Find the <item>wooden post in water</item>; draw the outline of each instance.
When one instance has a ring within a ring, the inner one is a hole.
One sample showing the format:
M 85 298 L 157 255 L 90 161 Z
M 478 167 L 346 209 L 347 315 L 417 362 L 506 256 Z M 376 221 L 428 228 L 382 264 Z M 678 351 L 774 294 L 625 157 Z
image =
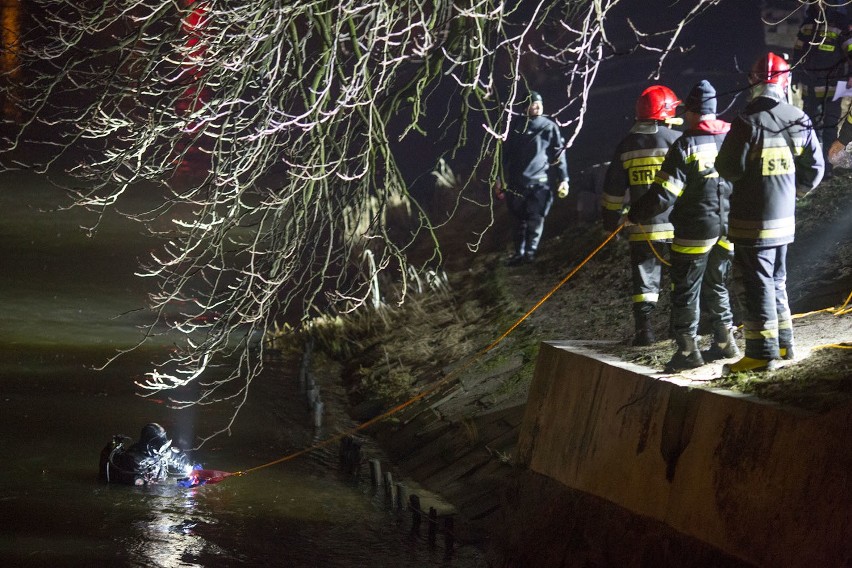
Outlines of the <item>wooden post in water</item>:
M 409 502 L 409 492 L 407 487 L 400 483 L 396 483 L 397 503 L 397 507 L 399 511 L 404 511 Z
M 384 486 L 385 492 L 386 502 L 391 509 L 395 508 L 396 500 L 396 487 L 393 482 L 393 477 L 391 472 L 388 471 L 384 473 Z
M 447 555 L 451 554 L 454 547 L 454 517 L 450 515 L 444 518 L 444 527 L 445 549 Z
M 369 463 L 370 463 L 370 469 L 372 482 L 375 488 L 381 486 L 381 467 L 379 459 L 371 459 Z
M 340 469 L 345 473 L 354 476 L 359 475 L 362 458 L 361 442 L 351 435 L 343 438 L 340 445 L 339 452 L 339 457 Z
M 420 525 L 422 520 L 419 495 L 411 494 L 409 500 L 409 504 L 412 515 L 412 526 L 411 530 L 412 534 L 419 534 Z
M 343 471 L 349 472 L 349 463 L 353 445 L 354 445 L 354 437 L 350 435 L 346 435 L 340 440 L 338 459 L 339 457 L 339 468 Z
M 429 512 L 428 538 L 428 542 L 430 546 L 435 546 L 437 533 L 438 524 L 437 511 L 434 507 L 430 507 Z
M 314 404 L 312 413 L 313 415 L 313 424 L 316 429 L 321 428 L 322 424 L 324 404 L 321 400 L 316 400 Z
M 309 387 L 307 391 L 307 401 L 308 409 L 312 411 L 316 402 L 320 401 L 319 389 L 311 381 Z
M 314 339 L 309 336 L 305 343 L 299 369 L 299 385 L 301 393 L 307 391 L 307 383 L 311 362 Z
M 300 392 L 305 392 L 306 388 L 307 367 L 304 352 L 300 363 L 298 375 L 299 385 Z

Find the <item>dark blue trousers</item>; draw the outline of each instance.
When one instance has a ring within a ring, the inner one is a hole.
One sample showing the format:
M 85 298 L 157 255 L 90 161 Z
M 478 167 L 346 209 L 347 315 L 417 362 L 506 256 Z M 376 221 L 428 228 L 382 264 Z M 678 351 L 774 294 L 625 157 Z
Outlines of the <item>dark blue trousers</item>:
M 514 190 L 507 192 L 507 205 L 514 221 L 513 226 L 515 253 L 519 255 L 534 255 L 537 251 L 544 227 L 544 221 L 549 211 L 553 201 L 553 194 L 548 186 L 541 184 L 535 184 L 518 191 Z
M 786 288 L 786 261 L 787 245 L 772 247 L 748 247 L 737 244 L 735 250 L 735 258 L 741 273 L 744 289 L 745 307 L 744 332 L 746 348 L 745 355 L 757 359 L 779 359 L 779 347 L 793 347 L 793 332 L 791 315 Z
M 672 251 L 670 258 L 671 262 L 670 274 L 672 283 L 672 331 L 676 337 L 686 336 L 693 337 L 697 335 L 700 314 L 702 308 L 708 315 L 714 331 L 726 331 L 732 325 L 733 317 L 726 283 L 730 269 L 733 253 L 717 243 L 704 253 L 688 254 Z

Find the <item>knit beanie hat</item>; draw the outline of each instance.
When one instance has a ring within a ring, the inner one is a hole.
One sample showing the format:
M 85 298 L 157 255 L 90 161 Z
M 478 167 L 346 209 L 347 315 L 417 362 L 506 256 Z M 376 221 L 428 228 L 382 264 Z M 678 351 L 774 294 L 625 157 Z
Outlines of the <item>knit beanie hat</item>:
M 717 106 L 716 101 L 716 92 L 713 86 L 706 80 L 702 80 L 693 87 L 688 96 L 685 103 L 686 110 L 702 115 L 715 114 Z

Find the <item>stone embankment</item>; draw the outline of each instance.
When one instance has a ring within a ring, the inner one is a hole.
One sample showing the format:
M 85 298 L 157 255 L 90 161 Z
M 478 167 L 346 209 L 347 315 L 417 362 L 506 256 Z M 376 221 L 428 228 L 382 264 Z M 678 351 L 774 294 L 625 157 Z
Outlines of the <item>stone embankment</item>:
M 459 538 L 492 537 L 487 545 L 494 566 L 802 566 L 852 566 L 852 413 L 847 405 L 822 414 L 811 414 L 726 391 L 695 387 L 689 380 L 656 375 L 649 369 L 604 356 L 573 342 L 542 343 L 527 404 L 481 409 L 488 397 L 459 382 L 412 409 L 378 437 L 401 469 L 452 502 L 465 520 Z

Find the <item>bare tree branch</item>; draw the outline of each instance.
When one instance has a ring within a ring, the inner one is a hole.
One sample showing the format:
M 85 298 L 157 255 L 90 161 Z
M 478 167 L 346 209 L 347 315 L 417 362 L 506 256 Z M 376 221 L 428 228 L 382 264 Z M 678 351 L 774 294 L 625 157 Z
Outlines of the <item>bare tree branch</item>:
M 495 0 L 433 0 L 425 2 L 376 0 L 32 0 L 31 26 L 14 46 L 13 63 L 4 66 L 3 97 L 16 113 L 4 140 L 8 168 L 21 163 L 44 172 L 65 168 L 72 177 L 73 203 L 100 213 L 121 203 L 127 195 L 148 191 L 152 207 L 124 214 L 149 226 L 164 242 L 138 273 L 154 283 L 149 305 L 156 316 L 146 335 L 162 333 L 163 326 L 184 338 L 169 358 L 157 364 L 138 385 L 147 392 L 171 390 L 177 407 L 232 399 L 238 407 L 262 365 L 264 344 L 257 339 L 282 320 L 298 321 L 320 312 L 353 310 L 376 297 L 376 274 L 388 272 L 401 283 L 401 302 L 411 277 L 441 262 L 435 222 L 410 192 L 408 173 L 398 163 L 399 141 L 419 140 L 427 160 L 462 151 L 473 158 L 470 172 L 457 177 L 455 212 L 464 202 L 492 209 L 491 192 L 479 192 L 477 171 L 491 180 L 497 176 L 499 148 L 532 77 L 531 66 L 542 65 L 561 76 L 567 102 L 552 114 L 567 131 L 568 147 L 578 134 L 601 63 L 615 54 L 606 19 L 620 0 L 539 0 L 511 3 Z M 690 20 L 719 0 L 700 0 L 674 29 L 637 32 L 629 50 L 657 50 L 659 70 Z M 432 252 L 423 263 L 412 267 L 411 248 L 420 241 L 431 243 Z M 228 362 L 227 371 L 207 379 L 209 368 Z M 490 219 L 469 243 L 475 251 Z

